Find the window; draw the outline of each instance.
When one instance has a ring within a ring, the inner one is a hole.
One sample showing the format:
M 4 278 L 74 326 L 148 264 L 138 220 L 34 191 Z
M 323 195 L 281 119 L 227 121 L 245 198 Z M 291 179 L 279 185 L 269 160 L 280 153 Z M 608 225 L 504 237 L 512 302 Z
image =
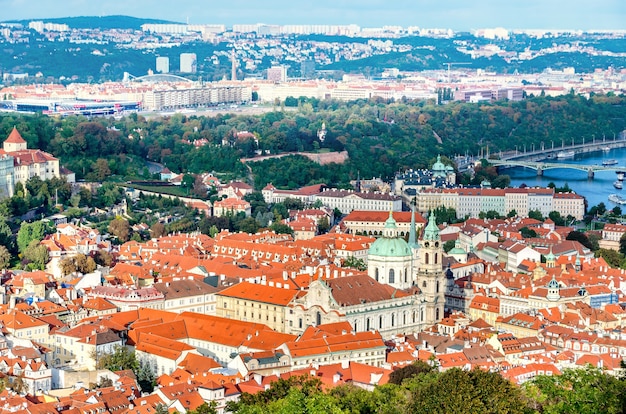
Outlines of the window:
M 379 281 L 379 270 L 376 266 L 375 271 L 375 280 L 378 281 Z
M 395 283 L 395 272 L 393 268 L 389 270 L 389 277 L 388 284 Z

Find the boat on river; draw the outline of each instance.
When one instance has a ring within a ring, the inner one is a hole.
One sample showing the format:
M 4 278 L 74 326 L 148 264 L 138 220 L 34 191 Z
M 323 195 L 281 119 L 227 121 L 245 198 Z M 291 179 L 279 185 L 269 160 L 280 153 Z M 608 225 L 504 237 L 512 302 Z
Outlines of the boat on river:
M 618 164 L 618 161 L 615 159 L 606 159 L 608 160 L 603 160 L 602 163 L 603 166 L 609 166 Z
M 609 194 L 608 200 L 614 203 L 622 205 L 626 204 L 626 199 L 622 197 L 617 194 L 611 194 L 610 196 Z
M 617 189 L 622 189 L 623 187 L 622 181 L 618 180 L 616 180 L 613 184 L 613 186 Z
M 559 159 L 561 159 L 574 158 L 575 154 L 575 151 L 571 150 L 572 151 L 560 151 L 556 154 L 556 158 Z

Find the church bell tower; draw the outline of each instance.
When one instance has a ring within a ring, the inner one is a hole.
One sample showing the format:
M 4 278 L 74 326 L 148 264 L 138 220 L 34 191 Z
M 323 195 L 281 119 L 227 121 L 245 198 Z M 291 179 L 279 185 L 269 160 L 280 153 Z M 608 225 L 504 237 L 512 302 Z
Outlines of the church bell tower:
M 443 319 L 444 315 L 446 279 L 442 261 L 443 257 L 443 247 L 436 221 L 435 215 L 431 214 L 427 225 L 424 230 L 422 238 L 419 243 L 419 262 L 417 272 L 417 283 L 424 296 L 426 302 L 424 324 L 431 325 L 436 323 Z

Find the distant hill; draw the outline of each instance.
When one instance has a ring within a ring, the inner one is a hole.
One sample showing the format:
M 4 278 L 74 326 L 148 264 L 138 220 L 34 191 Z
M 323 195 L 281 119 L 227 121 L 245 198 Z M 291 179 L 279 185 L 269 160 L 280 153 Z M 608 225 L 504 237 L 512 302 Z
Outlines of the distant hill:
M 83 29 L 93 28 L 108 29 L 132 29 L 139 30 L 143 24 L 152 23 L 177 23 L 171 21 L 152 19 L 139 18 L 128 16 L 116 15 L 110 16 L 87 16 L 69 17 L 45 19 L 34 19 L 11 21 L 27 25 L 30 21 L 39 20 L 49 23 L 67 24 L 70 28 Z

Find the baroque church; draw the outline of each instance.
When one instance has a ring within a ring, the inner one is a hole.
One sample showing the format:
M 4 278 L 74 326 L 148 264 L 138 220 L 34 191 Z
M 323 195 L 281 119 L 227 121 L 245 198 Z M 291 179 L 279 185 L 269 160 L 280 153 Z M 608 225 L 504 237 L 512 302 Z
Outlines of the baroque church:
M 429 219 L 420 239 L 418 239 L 415 221 L 415 212 L 413 208 L 408 243 L 399 235 L 397 224 L 391 211 L 385 224 L 383 235 L 372 244 L 368 253 L 368 276 L 380 283 L 387 284 L 399 290 L 405 290 L 418 288 L 422 297 L 423 307 L 420 311 L 420 320 L 426 327 L 438 322 L 444 317 L 446 277 L 443 267 L 443 244 L 433 214 Z

